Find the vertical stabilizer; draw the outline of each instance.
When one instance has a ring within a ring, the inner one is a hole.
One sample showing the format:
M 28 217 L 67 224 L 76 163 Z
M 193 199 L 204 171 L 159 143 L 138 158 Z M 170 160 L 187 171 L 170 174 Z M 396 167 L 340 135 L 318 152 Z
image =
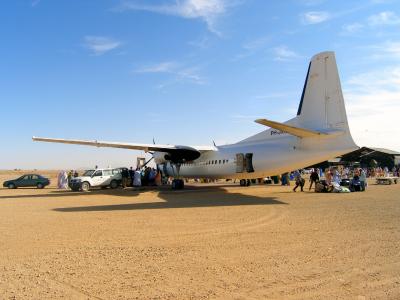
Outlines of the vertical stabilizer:
M 334 52 L 323 52 L 314 56 L 311 60 L 308 70 L 297 115 L 297 124 L 302 127 L 317 130 L 327 129 L 349 131 L 342 91 Z

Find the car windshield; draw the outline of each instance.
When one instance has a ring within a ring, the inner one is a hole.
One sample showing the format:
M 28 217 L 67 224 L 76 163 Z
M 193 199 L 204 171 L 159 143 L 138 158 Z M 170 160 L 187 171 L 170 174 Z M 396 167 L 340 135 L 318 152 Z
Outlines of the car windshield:
M 83 174 L 82 176 L 92 176 L 92 174 L 96 171 L 94 170 L 86 170 Z

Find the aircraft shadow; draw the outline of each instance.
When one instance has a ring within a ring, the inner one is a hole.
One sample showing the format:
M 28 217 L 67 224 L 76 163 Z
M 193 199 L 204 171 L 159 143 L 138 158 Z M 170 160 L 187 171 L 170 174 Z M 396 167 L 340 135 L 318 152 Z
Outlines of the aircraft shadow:
M 137 197 L 146 192 L 154 192 L 154 197 L 158 200 L 154 202 L 103 205 L 67 207 L 55 208 L 53 210 L 59 212 L 79 212 L 102 211 L 134 210 L 161 209 L 209 207 L 232 206 L 263 205 L 286 205 L 287 203 L 280 201 L 273 197 L 263 197 L 243 194 L 239 191 L 235 192 L 235 188 L 247 190 L 247 188 L 226 185 L 221 186 L 188 186 L 184 190 L 176 191 L 170 190 L 169 186 L 155 188 L 149 189 L 147 188 L 135 190 L 130 189 L 102 190 L 95 190 L 88 192 L 77 192 L 53 190 L 46 194 L 34 194 L 18 195 L 0 196 L 0 199 L 41 198 L 75 197 L 85 195 L 85 199 L 81 200 L 86 202 L 91 198 L 100 195 L 119 196 L 132 198 Z M 225 189 L 225 187 L 231 187 L 230 192 Z
M 266 205 L 285 205 L 286 203 L 270 197 L 257 197 L 234 193 L 219 194 L 210 196 L 209 195 L 202 197 L 198 195 L 195 197 L 181 197 L 176 194 L 167 194 L 159 193 L 158 197 L 166 201 L 164 202 L 137 203 L 125 204 L 102 205 L 96 206 L 85 206 L 56 208 L 52 210 L 62 212 L 79 212 L 102 211 L 134 210 L 161 209 L 188 208 L 215 207 L 228 206 Z

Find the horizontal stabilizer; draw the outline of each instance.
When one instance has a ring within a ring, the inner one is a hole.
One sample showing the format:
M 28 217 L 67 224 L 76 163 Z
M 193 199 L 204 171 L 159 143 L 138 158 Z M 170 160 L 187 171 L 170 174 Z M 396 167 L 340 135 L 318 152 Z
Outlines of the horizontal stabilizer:
M 265 119 L 256 119 L 255 122 L 278 130 L 284 133 L 287 133 L 301 138 L 320 137 L 326 137 L 330 136 L 330 134 L 312 130 L 308 129 L 301 128 L 281 123 Z

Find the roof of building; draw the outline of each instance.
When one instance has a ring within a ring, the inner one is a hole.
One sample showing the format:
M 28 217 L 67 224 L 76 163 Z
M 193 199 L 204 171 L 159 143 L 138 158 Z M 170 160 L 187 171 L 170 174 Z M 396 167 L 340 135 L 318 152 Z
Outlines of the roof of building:
M 372 149 L 372 150 L 383 153 L 391 155 L 396 155 L 394 156 L 400 155 L 400 152 L 388 149 L 382 148 L 365 147 L 362 148 L 365 148 Z

